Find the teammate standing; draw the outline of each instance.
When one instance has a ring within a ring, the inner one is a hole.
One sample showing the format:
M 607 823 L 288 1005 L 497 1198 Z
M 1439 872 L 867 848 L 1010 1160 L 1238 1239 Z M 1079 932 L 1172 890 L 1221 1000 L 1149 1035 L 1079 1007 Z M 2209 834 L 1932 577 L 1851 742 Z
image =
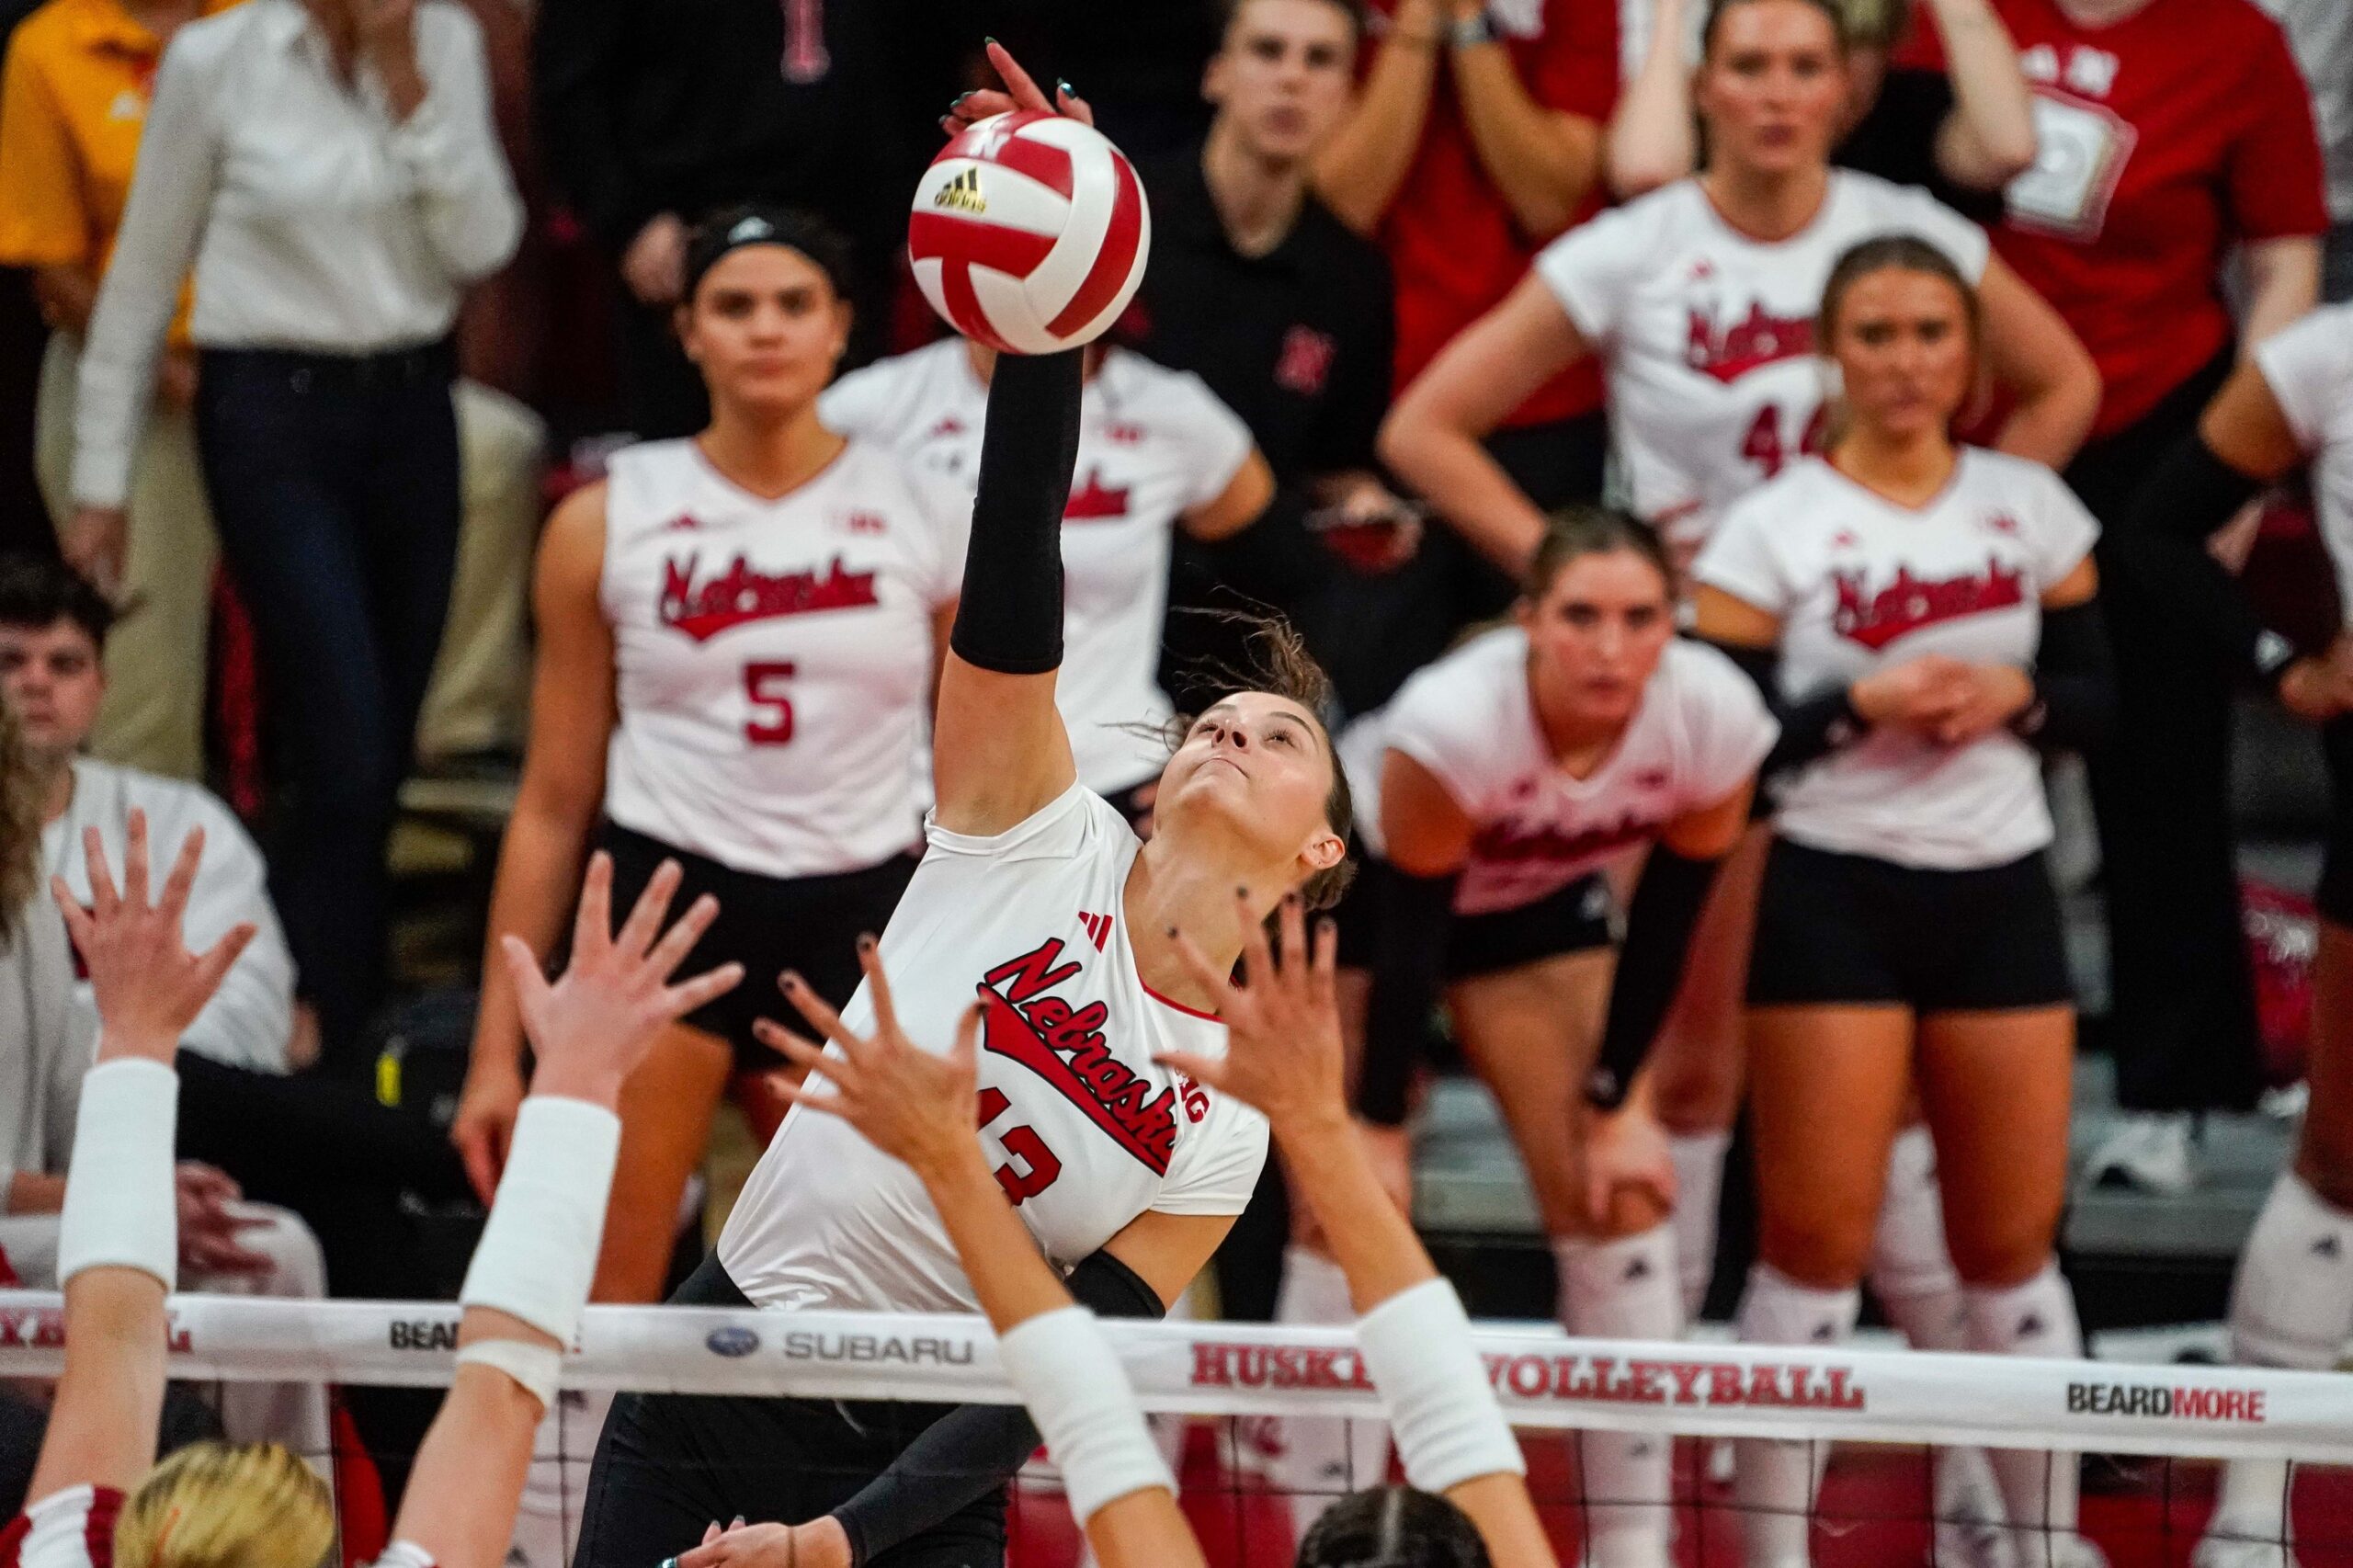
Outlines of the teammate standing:
M 1756 771 L 1777 732 L 1752 683 L 1719 653 L 1674 637 L 1675 575 L 1655 533 L 1620 513 L 1570 511 L 1540 544 L 1512 626 L 1486 632 L 1411 679 L 1390 704 L 1353 724 L 1341 741 L 1373 859 L 1342 924 L 1345 960 L 1370 987 L 1361 1107 L 1376 1127 L 1404 1122 L 1407 1074 L 1426 1021 L 1442 992 L 1462 1048 L 1494 1092 L 1518 1147 L 1559 1266 L 1561 1318 L 1574 1334 L 1668 1340 L 1682 1331 L 1666 1147 L 1640 1095 L 1629 1104 L 1636 1070 L 1677 988 L 1694 925 L 1720 865 L 1746 828 Z M 1592 1433 L 1580 1445 L 1590 1506 L 1587 1559 L 1598 1568 L 1666 1562 L 1671 1445 L 1648 1435 Z M 1283 1478 L 1303 1509 L 1317 1510 L 1351 1466 L 1333 1422 L 1287 1421 Z M 1283 1321 L 1345 1321 L 1349 1295 L 1333 1261 L 1303 1246 L 1287 1260 Z M 1613 985 L 1611 897 L 1597 868 L 1648 845 Z M 1596 1108 L 1574 1112 L 1584 1086 Z
M 1384 429 L 1383 449 L 1395 469 L 1492 558 L 1523 569 L 1542 533 L 1545 518 L 1486 457 L 1477 439 L 1517 399 L 1567 363 L 1592 354 L 1609 370 L 1612 428 L 1634 512 L 1661 530 L 1682 560 L 1701 546 L 1722 508 L 1823 444 L 1828 415 L 1813 319 L 1832 264 L 1849 245 L 1878 233 L 1916 233 L 1942 249 L 1980 290 L 1986 367 L 2014 403 L 1999 445 L 2040 461 L 2063 461 L 2088 426 L 2097 397 L 2097 376 L 2064 326 L 1989 250 L 1984 233 L 1922 194 L 1828 165 L 1849 93 L 1838 10 L 1824 0 L 1719 0 L 1711 11 L 1693 97 L 1706 131 L 1709 168 L 1618 209 L 1555 241 L 1510 298 L 1457 340 L 1403 396 Z M 1695 1307 L 1713 1256 L 1716 1200 L 1743 1063 L 1739 998 L 1764 835 L 1735 856 L 1702 922 L 1692 981 L 1662 1044 L 1655 1102 L 1674 1138 L 1678 1178 L 1677 1228 L 1688 1296 Z M 1934 1221 L 1914 1220 L 1920 1250 L 1937 1251 Z
M 1167 754 L 1157 731 L 1176 711 L 1157 680 L 1175 530 L 1212 546 L 1251 530 L 1276 494 L 1272 474 L 1244 424 L 1192 373 L 1168 370 L 1129 350 L 1089 347 L 1075 478 L 1064 514 L 1065 628 L 1070 654 L 1055 688 L 1083 785 L 1114 801 L 1134 824 L 1149 822 L 1153 790 Z M 998 358 L 993 349 L 954 336 L 852 372 L 826 391 L 819 411 L 828 428 L 884 446 L 971 494 L 977 480 L 989 386 Z
M 846 441 L 820 425 L 815 404 L 849 331 L 841 242 L 814 220 L 781 209 L 722 212 L 695 236 L 679 334 L 710 387 L 714 419 L 702 436 L 623 449 L 604 480 L 560 506 L 541 543 L 535 592 L 540 638 L 526 769 L 493 891 L 489 928 L 551 951 L 570 915 L 579 868 L 593 844 L 612 856 L 623 897 L 632 896 L 664 858 L 681 862 L 691 892 L 716 893 L 725 910 L 696 958 L 706 964 L 732 958 L 763 977 L 797 964 L 824 994 L 846 1001 L 857 983 L 852 937 L 887 919 L 914 869 L 923 717 L 961 563 L 965 526 L 961 500 L 873 442 Z M 782 1113 L 759 1075 L 779 1065 L 750 1029 L 759 1002 L 734 996 L 696 1012 L 666 1032 L 621 1098 L 626 1138 L 596 1283 L 600 1301 L 658 1300 L 675 1242 L 681 1191 L 703 1156 L 712 1114 L 733 1076 L 754 1126 L 771 1131 Z M 493 953 L 454 1137 L 483 1195 L 494 1187 L 525 1089 L 516 999 Z M 525 1510 L 529 1552 L 559 1562 L 567 1493 L 575 1506 L 605 1399 L 590 1394 L 551 1416 L 552 1431 Z
M 895 1006 L 912 1038 L 945 1042 L 978 990 L 984 1006 L 980 1112 L 997 1181 L 1081 1301 L 1133 1315 L 1159 1315 L 1208 1259 L 1256 1184 L 1267 1142 L 1263 1119 L 1160 1062 L 1167 1051 L 1221 1054 L 1225 1032 L 1173 939 L 1178 926 L 1229 968 L 1244 946 L 1235 888 L 1261 916 L 1292 890 L 1327 903 L 1344 881 L 1348 790 L 1315 712 L 1321 681 L 1286 638 L 1266 688 L 1232 693 L 1189 725 L 1159 778 L 1153 838 L 1141 843 L 1120 811 L 1081 783 L 1054 689 L 1063 655 L 1062 540 L 1081 421 L 1080 353 L 1000 359 L 992 377 L 969 555 L 933 730 L 935 795 L 926 854 L 880 944 L 885 964 L 910 978 Z M 1037 1440 L 1025 1416 L 1004 1409 L 628 1396 L 617 1402 L 597 1455 L 580 1560 L 594 1568 L 642 1568 L 697 1539 L 708 1520 L 742 1516 L 801 1525 L 792 1548 L 804 1562 L 988 1565 L 1004 1553 L 1003 1485 Z M 972 1311 L 977 1300 L 915 1176 L 835 1120 L 790 1115 L 745 1188 L 717 1251 L 676 1299 L 766 1306 Z M 1051 107 L 1000 47 L 990 55 L 1016 93 L 964 99 L 964 114 Z M 878 1021 L 864 993 L 845 1015 L 858 1031 Z M 787 977 L 790 999 L 813 995 L 798 977 Z M 729 1455 L 716 1471 L 695 1460 Z
M 2332 787 L 2332 819 L 2317 899 L 2320 915 L 2308 1065 L 2310 1096 L 2293 1163 L 2274 1184 L 2240 1261 L 2230 1312 L 2234 1357 L 2242 1362 L 2310 1369 L 2334 1369 L 2353 1329 L 2353 610 L 2325 653 L 2302 657 L 2254 617 L 2235 582 L 2204 546 L 2262 486 L 2309 464 L 2325 545 L 2334 562 L 2342 606 L 2353 607 L 2353 305 L 2335 305 L 2313 313 L 2258 345 L 2206 407 L 2196 432 L 2149 475 L 2126 537 L 2115 542 L 2116 572 L 2138 576 L 2144 599 L 2200 637 L 2192 655 L 2249 674 L 2301 719 L 2319 724 Z M 2214 1517 L 2194 1560 L 2199 1568 L 2290 1568 L 2290 1473 L 2284 1462 L 2236 1460 L 2228 1467 Z
M 2042 855 L 2052 835 L 2037 749 L 2092 744 L 2113 705 L 2089 554 L 2097 526 L 2047 467 L 1952 443 L 1949 424 L 1972 389 L 1978 348 L 1976 302 L 1963 274 L 1939 248 L 1900 235 L 1866 242 L 1837 261 L 1820 306 L 1819 335 L 1844 385 L 1836 439 L 1731 509 L 1696 566 L 1698 631 L 1749 665 L 1783 722 L 1773 767 L 1798 769 L 1779 791 L 1748 981 L 1751 1099 L 1760 1211 L 1759 1253 L 1739 1315 L 1742 1338 L 1765 1345 L 1832 1343 L 1851 1330 L 1894 1139 L 1915 1093 L 1935 1137 L 1945 1232 L 1962 1282 L 1971 1349 L 2068 1358 L 2083 1352 L 2071 1294 L 2052 1256 L 2064 1187 L 2075 1023 L 2058 910 Z M 1750 1440 L 1739 1444 L 1739 1491 L 1750 1568 L 1804 1563 L 1813 1470 L 1809 1444 Z M 2099 1561 L 2076 1533 L 2074 1456 L 2007 1451 L 1993 1456 L 2020 1562 L 2031 1568 Z

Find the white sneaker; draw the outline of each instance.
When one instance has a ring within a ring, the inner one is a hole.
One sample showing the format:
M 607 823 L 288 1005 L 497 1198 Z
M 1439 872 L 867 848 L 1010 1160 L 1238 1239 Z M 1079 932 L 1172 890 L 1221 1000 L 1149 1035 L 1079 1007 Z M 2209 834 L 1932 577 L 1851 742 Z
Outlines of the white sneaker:
M 2119 1187 L 2163 1196 L 2178 1196 L 2190 1190 L 2199 1180 L 2192 1152 L 2191 1119 L 2188 1113 L 2126 1113 L 2121 1114 L 2112 1132 L 2097 1149 L 2084 1167 L 2083 1181 L 2086 1187 Z
M 2228 1522 L 2218 1519 L 2209 1525 L 2209 1533 L 2199 1542 L 2190 1558 L 2191 1568 L 2298 1568 L 2297 1560 L 2286 1543 L 2273 1540 L 2231 1534 Z
M 2308 1081 L 2301 1079 L 2292 1084 L 2265 1090 L 2258 1098 L 2257 1108 L 2265 1116 L 2285 1122 L 2298 1121 L 2304 1116 L 2309 1104 L 2310 1091 Z

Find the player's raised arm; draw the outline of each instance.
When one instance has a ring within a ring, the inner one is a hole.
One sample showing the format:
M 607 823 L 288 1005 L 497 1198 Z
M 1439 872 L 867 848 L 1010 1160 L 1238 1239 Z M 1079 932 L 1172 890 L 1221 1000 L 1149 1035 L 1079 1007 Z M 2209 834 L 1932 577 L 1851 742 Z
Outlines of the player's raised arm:
M 941 676 L 934 737 L 935 820 L 948 831 L 986 837 L 1012 827 L 1066 790 L 1077 778 L 1069 741 L 1055 704 L 1055 676 L 1062 660 L 1063 612 L 1061 529 L 1077 449 L 1083 377 L 1080 349 L 1039 356 L 1001 355 L 991 380 L 979 476 L 962 589 Z M 1009 93 L 972 96 L 1015 108 L 1052 110 L 1053 106 L 997 44 L 990 51 Z M 1087 119 L 1083 107 L 1064 97 L 1064 108 Z
M 741 982 L 736 963 L 675 984 L 669 979 L 710 926 L 719 906 L 706 894 L 664 933 L 662 925 L 681 874 L 675 860 L 662 863 L 618 934 L 610 924 L 611 860 L 600 852 L 590 862 L 578 908 L 569 967 L 551 985 L 527 945 L 508 935 L 501 945 L 538 1068 L 517 1119 L 496 1198 L 464 1283 L 456 1377 L 418 1454 L 384 1564 L 405 1568 L 495 1568 L 505 1561 L 536 1428 L 555 1396 L 563 1352 L 576 1335 L 596 1261 L 620 1137 L 615 1105 L 622 1083 L 663 1028 Z
M 1329 919 L 1318 922 L 1311 952 L 1302 903 L 1292 894 L 1280 906 L 1279 960 L 1257 922 L 1245 916 L 1244 982 L 1235 985 L 1179 937 L 1196 980 L 1211 990 L 1230 1033 L 1230 1050 L 1219 1060 L 1174 1053 L 1162 1059 L 1206 1085 L 1254 1105 L 1267 1116 L 1297 1190 L 1310 1205 L 1349 1282 L 1365 1367 L 1388 1407 L 1407 1480 L 1417 1489 L 1444 1495 L 1473 1521 L 1496 1568 L 1551 1568 L 1557 1562 L 1526 1489 L 1524 1461 L 1469 1337 L 1469 1324 L 1454 1290 L 1438 1274 L 1404 1212 L 1384 1191 L 1347 1111 L 1336 983 L 1336 930 Z
M 173 1063 L 181 1038 L 255 932 L 240 924 L 202 956 L 186 950 L 180 926 L 203 846 L 200 830 L 188 835 L 158 896 L 151 902 L 148 828 L 143 811 L 129 816 L 121 889 L 117 890 L 97 827 L 84 834 L 92 905 L 85 911 L 59 879 L 51 888 L 90 979 L 100 1023 L 96 1063 L 85 1076 L 58 1241 L 58 1271 L 65 1298 L 66 1361 L 27 1496 L 37 1506 L 76 1486 L 131 1492 L 153 1462 L 165 1378 L 165 1297 L 176 1282 L 177 1230 L 173 1157 L 178 1085 Z
M 869 941 L 860 949 L 876 1021 L 874 1035 L 862 1038 L 803 985 L 788 983 L 790 999 L 841 1051 L 827 1057 L 813 1043 L 779 1034 L 776 1041 L 813 1077 L 790 1097 L 808 1108 L 841 1116 L 881 1150 L 907 1164 L 921 1178 L 999 1339 L 1000 1358 L 1061 1468 L 1071 1506 L 1099 1561 L 1110 1568 L 1189 1568 L 1205 1561 L 1174 1495 L 1174 1481 L 1155 1447 L 1125 1375 L 1090 1312 L 1077 1305 L 1016 1214 L 993 1173 L 973 1125 L 979 1007 L 965 1010 L 952 1051 L 939 1057 L 913 1045 L 901 1028 L 875 947 Z M 725 1535 L 681 1560 L 681 1568 L 723 1568 L 732 1556 Z M 746 1544 L 779 1528 L 773 1526 L 733 1532 Z

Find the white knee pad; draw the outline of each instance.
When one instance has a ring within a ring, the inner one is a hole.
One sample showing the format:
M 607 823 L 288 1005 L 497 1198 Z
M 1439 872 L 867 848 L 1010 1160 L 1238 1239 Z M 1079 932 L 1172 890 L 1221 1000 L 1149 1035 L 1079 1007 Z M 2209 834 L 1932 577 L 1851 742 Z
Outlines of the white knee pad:
M 2084 1346 L 2072 1293 L 2053 1261 L 2019 1285 L 2000 1288 L 1969 1287 L 1966 1291 L 1971 1347 L 1982 1353 L 2069 1359 L 2081 1358 Z M 2078 1520 L 2079 1480 L 2076 1456 L 2071 1452 L 2026 1449 L 1988 1450 L 2021 1562 L 2030 1568 L 2056 1561 L 2063 1539 L 2074 1536 Z
M 2234 1358 L 2241 1362 L 2322 1371 L 2335 1366 L 2353 1331 L 2353 1216 L 2328 1204 L 2290 1170 L 2278 1177 L 2251 1232 L 2234 1284 L 2229 1317 Z
M 1810 1561 L 1810 1519 L 1827 1451 L 1826 1445 L 1798 1440 L 1742 1439 L 1735 1442 L 1735 1501 L 1740 1509 L 1745 1568 L 1803 1568 Z M 1851 1334 L 1860 1310 L 1858 1289 L 1822 1290 L 1802 1285 L 1763 1262 L 1752 1268 L 1737 1318 L 1739 1338 L 1748 1344 L 1824 1346 L 1844 1342 Z

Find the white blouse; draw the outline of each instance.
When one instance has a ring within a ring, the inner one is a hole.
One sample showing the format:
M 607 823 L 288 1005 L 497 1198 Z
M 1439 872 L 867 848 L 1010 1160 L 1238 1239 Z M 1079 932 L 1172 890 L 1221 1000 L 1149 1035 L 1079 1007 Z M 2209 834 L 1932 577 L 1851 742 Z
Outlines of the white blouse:
M 465 285 L 502 267 L 520 238 L 524 217 L 492 122 L 487 69 L 478 23 L 452 0 L 421 0 L 415 14 L 416 57 L 427 92 L 406 119 L 395 119 L 380 80 L 364 62 L 350 85 L 336 75 L 326 43 L 301 0 L 253 0 L 179 29 L 160 66 L 123 223 L 100 292 L 81 368 L 75 433 L 74 498 L 83 505 L 120 506 L 127 492 L 131 459 L 182 279 L 194 263 L 193 340 L 201 347 L 283 348 L 337 354 L 368 353 L 429 343 L 450 330 Z

